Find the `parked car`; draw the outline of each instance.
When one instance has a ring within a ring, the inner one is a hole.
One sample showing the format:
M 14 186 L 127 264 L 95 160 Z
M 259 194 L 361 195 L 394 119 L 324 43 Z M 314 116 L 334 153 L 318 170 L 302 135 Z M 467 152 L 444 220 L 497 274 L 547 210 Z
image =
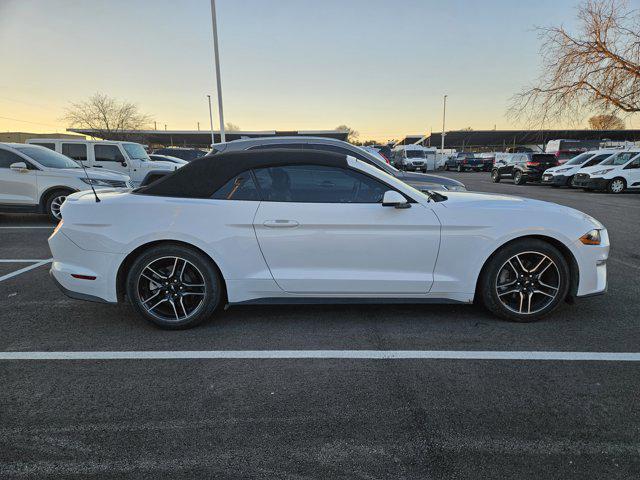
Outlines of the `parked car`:
M 400 145 L 393 148 L 392 153 L 392 157 L 394 161 L 394 166 L 399 169 L 405 171 L 420 171 L 424 172 L 436 170 L 436 148 L 427 148 L 420 145 Z
M 192 148 L 166 147 L 168 148 L 163 148 L 154 150 L 152 154 L 165 155 L 170 156 L 178 158 L 185 160 L 188 162 L 204 156 L 208 153 L 201 150 Z
M 436 198 L 422 194 L 398 179 L 350 155 L 307 150 L 283 151 L 258 150 L 219 154 L 193 162 L 152 185 L 129 192 L 108 192 L 97 205 L 89 195 L 78 193 L 70 196 L 62 208 L 64 221 L 48 240 L 53 256 L 52 279 L 71 297 L 113 303 L 127 299 L 141 316 L 161 327 L 174 329 L 190 327 L 210 317 L 223 305 L 250 304 L 362 302 L 471 303 L 476 299 L 501 318 L 522 322 L 534 321 L 556 309 L 567 298 L 605 293 L 609 241 L 607 231 L 600 222 L 571 208 L 530 199 L 480 193 L 452 192 Z M 389 255 L 389 246 L 398 243 L 416 248 L 401 248 Z
M 596 150 L 594 151 L 586 152 L 576 156 L 562 165 L 550 168 L 545 171 L 542 176 L 542 183 L 556 187 L 561 186 L 571 186 L 575 175 L 580 169 L 596 165 L 603 161 L 616 152 L 615 150 Z
M 485 165 L 482 159 L 474 155 L 476 154 L 469 152 L 459 152 L 454 156 L 450 157 L 445 161 L 444 168 L 447 171 L 454 169 L 460 172 L 468 170 L 482 171 L 485 167 Z
M 467 189 L 464 184 L 454 179 L 436 175 L 401 171 L 381 160 L 378 156 L 352 144 L 336 139 L 317 137 L 284 137 L 275 137 L 235 140 L 230 142 L 218 144 L 212 149 L 212 153 L 216 153 L 260 149 L 298 149 L 327 151 L 341 154 L 350 155 L 379 169 L 407 183 L 418 190 L 425 191 L 463 191 Z
M 13 143 L 0 143 L 0 212 L 11 212 L 46 213 L 54 222 L 61 219 L 60 209 L 67 196 L 75 192 L 90 189 L 92 185 L 97 190 L 130 187 L 129 177 L 120 173 L 90 169 L 83 170 L 78 163 L 63 155 L 41 146 Z
M 537 182 L 541 180 L 543 172 L 549 168 L 558 165 L 555 155 L 549 154 L 523 153 L 516 153 L 501 157 L 495 163 L 491 172 L 491 178 L 494 183 L 499 183 L 501 179 L 508 178 L 513 179 L 514 183 L 518 185 L 522 185 L 529 181 Z
M 43 146 L 62 154 L 90 168 L 96 168 L 118 172 L 129 176 L 133 185 L 137 186 L 141 184 L 145 178 L 174 171 L 179 165 L 169 162 L 158 161 L 152 162 L 142 145 L 133 142 L 77 140 L 65 139 L 50 139 L 39 138 L 26 140 L 28 144 Z
M 545 153 L 550 153 L 555 155 L 559 165 L 563 164 L 574 157 L 586 151 L 594 150 L 599 148 L 600 140 L 584 140 L 562 139 L 558 139 L 556 140 L 550 140 L 545 147 Z
M 392 150 L 390 146 L 388 145 L 373 145 L 372 147 L 377 150 L 380 155 L 382 155 L 386 162 L 387 163 L 391 163 L 392 155 Z
M 575 175 L 573 185 L 586 190 L 604 190 L 610 193 L 621 193 L 628 189 L 633 190 L 640 189 L 640 150 L 634 149 L 635 150 L 622 151 L 610 156 L 599 164 L 585 168 L 581 168 Z
M 482 170 L 487 172 L 491 171 L 495 162 L 495 152 L 485 152 L 476 154 L 475 155 L 476 158 L 480 158 L 483 164 Z
M 167 155 L 152 154 L 148 155 L 151 161 L 155 161 L 168 162 L 181 165 L 184 165 L 190 162 L 187 161 L 176 157 L 172 157 Z

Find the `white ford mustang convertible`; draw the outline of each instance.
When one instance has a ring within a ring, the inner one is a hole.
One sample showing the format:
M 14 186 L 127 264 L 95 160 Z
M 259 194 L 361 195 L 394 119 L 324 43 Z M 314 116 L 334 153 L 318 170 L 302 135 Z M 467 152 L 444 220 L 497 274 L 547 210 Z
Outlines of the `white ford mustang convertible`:
M 306 150 L 258 150 L 205 157 L 150 185 L 131 191 L 99 192 L 99 203 L 91 192 L 79 192 L 68 197 L 62 208 L 63 219 L 48 241 L 54 258 L 51 271 L 54 281 L 70 297 L 112 303 L 128 301 L 142 316 L 160 326 L 172 329 L 190 327 L 212 316 L 219 306 L 247 303 L 481 303 L 500 318 L 522 322 L 533 321 L 555 310 L 563 300 L 605 293 L 609 241 L 606 229 L 598 221 L 579 211 L 551 203 L 507 196 L 466 192 L 422 193 L 393 177 L 350 156 Z

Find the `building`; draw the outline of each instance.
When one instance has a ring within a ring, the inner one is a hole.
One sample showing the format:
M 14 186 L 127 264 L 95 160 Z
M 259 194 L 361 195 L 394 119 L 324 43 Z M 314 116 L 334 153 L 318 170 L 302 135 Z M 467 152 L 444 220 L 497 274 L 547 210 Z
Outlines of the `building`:
M 61 133 L 40 133 L 18 132 L 0 132 L 0 142 L 7 143 L 24 143 L 26 140 L 34 138 L 48 138 L 71 139 L 79 140 L 86 138 L 82 135 Z
M 445 149 L 468 150 L 495 150 L 502 151 L 509 147 L 520 146 L 537 146 L 544 147 L 549 140 L 565 139 L 578 140 L 593 140 L 619 142 L 640 142 L 640 130 L 472 130 L 464 131 L 451 131 L 445 133 Z M 419 143 L 426 146 L 441 147 L 441 132 L 429 134 L 412 143 Z M 415 137 L 407 137 L 408 140 Z
M 73 128 L 66 131 L 77 133 L 96 138 L 111 140 L 119 140 L 132 141 L 152 146 L 167 146 L 209 148 L 211 144 L 211 131 L 201 130 L 125 130 L 115 134 L 107 135 L 103 132 L 93 129 L 79 129 Z M 347 141 L 348 131 L 325 130 L 301 131 L 233 131 L 225 132 L 226 142 L 246 138 L 255 138 L 279 136 L 313 136 L 337 139 Z M 215 143 L 221 143 L 219 131 L 214 131 Z

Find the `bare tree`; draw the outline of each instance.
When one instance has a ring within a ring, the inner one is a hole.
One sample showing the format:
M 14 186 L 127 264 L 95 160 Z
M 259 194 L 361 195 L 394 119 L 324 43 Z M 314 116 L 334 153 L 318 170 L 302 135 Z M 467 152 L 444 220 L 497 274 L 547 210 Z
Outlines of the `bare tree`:
M 125 130 L 138 130 L 143 129 L 149 125 L 151 119 L 148 115 L 141 113 L 135 104 L 119 100 L 100 93 L 96 93 L 87 100 L 71 104 L 63 118 L 67 121 L 70 127 L 83 128 L 96 130 L 96 136 L 103 138 L 111 138 L 122 137 Z
M 230 122 L 226 122 L 225 125 L 225 130 L 229 132 L 233 132 L 240 131 L 240 126 L 237 125 Z
M 528 116 L 530 120 L 557 120 L 564 119 L 579 120 L 586 112 L 611 113 L 618 111 L 629 113 L 640 111 L 640 10 L 630 9 L 626 0 L 588 0 L 578 8 L 579 30 L 575 33 L 569 32 L 562 26 L 539 29 L 542 40 L 541 54 L 543 59 L 542 73 L 535 85 L 521 92 L 513 98 L 509 114 L 513 117 Z
M 599 130 L 621 130 L 625 128 L 625 124 L 623 120 L 616 115 L 606 114 L 602 114 L 600 115 L 592 116 L 588 121 L 590 129 Z
M 359 133 L 355 130 L 346 125 L 342 124 L 344 125 L 340 125 L 335 128 L 336 131 L 345 131 L 348 133 L 347 140 L 352 143 L 356 142 L 358 141 Z

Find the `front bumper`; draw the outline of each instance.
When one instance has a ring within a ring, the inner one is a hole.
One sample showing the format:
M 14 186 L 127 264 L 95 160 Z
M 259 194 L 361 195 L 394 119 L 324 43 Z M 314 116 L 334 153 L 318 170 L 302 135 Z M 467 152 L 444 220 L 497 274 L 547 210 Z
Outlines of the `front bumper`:
M 576 177 L 574 178 L 573 185 L 575 187 L 596 190 L 606 190 L 609 180 L 599 177 Z
M 559 175 L 543 174 L 542 177 L 541 182 L 546 185 L 564 186 L 568 185 L 571 177 L 564 175 Z
M 587 297 L 606 293 L 607 289 L 607 267 L 606 263 L 609 255 L 609 239 L 607 229 L 601 230 L 602 241 L 601 245 L 583 245 L 579 240 L 574 243 L 573 248 L 576 254 L 575 257 L 577 263 L 579 276 L 578 287 L 575 297 Z

